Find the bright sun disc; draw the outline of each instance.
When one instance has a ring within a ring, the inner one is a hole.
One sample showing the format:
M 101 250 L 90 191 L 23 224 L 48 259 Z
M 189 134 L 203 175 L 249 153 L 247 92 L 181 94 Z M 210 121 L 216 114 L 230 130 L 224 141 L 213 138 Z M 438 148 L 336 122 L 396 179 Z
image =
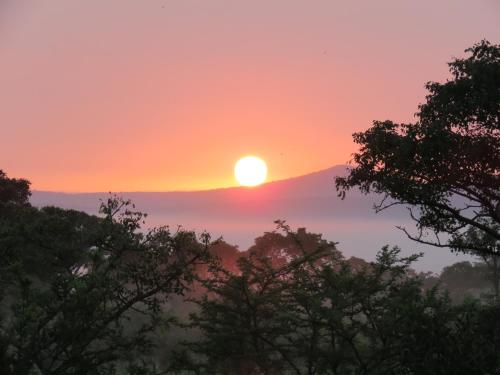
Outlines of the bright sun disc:
M 267 167 L 265 162 L 261 159 L 257 157 L 253 156 L 248 156 L 240 159 L 236 164 L 234 169 L 235 177 L 239 184 L 245 186 L 255 186 L 261 184 L 265 181 L 267 174 Z

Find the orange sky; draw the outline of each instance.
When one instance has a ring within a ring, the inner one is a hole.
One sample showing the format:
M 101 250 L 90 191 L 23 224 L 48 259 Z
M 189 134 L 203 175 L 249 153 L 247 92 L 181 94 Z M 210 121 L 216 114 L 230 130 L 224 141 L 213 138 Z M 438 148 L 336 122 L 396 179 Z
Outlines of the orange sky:
M 426 81 L 446 79 L 446 62 L 483 37 L 498 42 L 500 35 L 500 7 L 495 0 L 400 1 L 270 0 L 254 1 L 220 0 L 50 0 L 0 0 L 0 168 L 12 176 L 30 178 L 34 189 L 65 191 L 117 191 L 199 189 L 234 185 L 233 166 L 238 158 L 249 153 L 267 160 L 270 180 L 304 174 L 348 161 L 355 148 L 351 140 L 352 132 L 367 129 L 373 119 L 411 120 L 425 94 L 423 86 Z

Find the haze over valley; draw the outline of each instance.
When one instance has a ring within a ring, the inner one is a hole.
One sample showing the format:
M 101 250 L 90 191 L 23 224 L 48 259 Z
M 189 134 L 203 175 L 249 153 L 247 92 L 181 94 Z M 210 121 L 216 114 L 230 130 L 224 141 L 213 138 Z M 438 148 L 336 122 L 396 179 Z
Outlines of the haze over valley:
M 149 227 L 167 225 L 175 228 L 178 224 L 187 229 L 199 231 L 206 230 L 215 238 L 222 236 L 228 242 L 244 250 L 253 244 L 253 240 L 264 233 L 275 229 L 274 220 L 285 220 L 293 227 L 304 227 L 313 233 L 322 233 L 326 238 L 339 243 L 338 248 L 348 256 L 354 256 L 372 260 L 381 247 L 387 244 L 400 246 L 405 254 L 424 252 L 425 256 L 421 258 L 415 266 L 418 270 L 438 272 L 445 266 L 461 260 L 472 259 L 472 257 L 433 248 L 410 241 L 396 226 L 405 226 L 409 229 L 415 231 L 415 223 L 410 220 L 407 209 L 400 207 L 393 207 L 377 214 L 373 209 L 373 204 L 379 201 L 381 197 L 374 195 L 364 195 L 355 190 L 350 192 L 344 201 L 339 198 L 335 189 L 334 177 L 346 174 L 346 166 L 335 166 L 328 169 L 289 179 L 271 182 L 253 188 L 237 187 L 200 191 L 174 192 L 118 192 L 117 194 L 131 200 L 135 204 L 137 209 L 148 214 L 146 222 Z M 96 215 L 99 207 L 99 199 L 108 199 L 110 192 L 90 193 L 64 193 L 40 191 L 34 191 L 31 200 L 35 206 L 52 205 L 84 211 Z

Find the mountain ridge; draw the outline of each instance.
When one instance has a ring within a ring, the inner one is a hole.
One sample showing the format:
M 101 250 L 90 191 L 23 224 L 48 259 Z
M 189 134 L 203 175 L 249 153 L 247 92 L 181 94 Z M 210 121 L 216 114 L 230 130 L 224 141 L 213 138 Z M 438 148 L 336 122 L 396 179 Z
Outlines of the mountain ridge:
M 301 175 L 287 178 L 270 181 L 254 187 L 234 186 L 223 187 L 207 189 L 193 190 L 175 190 L 155 191 L 157 190 L 147 191 L 136 190 L 132 191 L 116 191 L 111 193 L 122 194 L 162 194 L 166 193 L 171 194 L 202 193 L 215 192 L 233 190 L 250 190 L 264 188 L 268 186 L 297 181 L 297 180 L 314 178 L 319 176 L 323 176 L 331 172 L 335 172 L 335 175 L 345 175 L 348 167 L 347 165 L 337 165 Z M 41 193 L 46 193 L 70 195 L 81 195 L 104 194 L 109 194 L 109 191 L 79 192 L 70 192 L 46 190 L 35 190 L 32 192 Z
M 247 215 L 274 214 L 278 217 L 288 216 L 298 212 L 308 213 L 311 217 L 328 215 L 335 211 L 335 205 L 343 205 L 350 208 L 347 212 L 352 213 L 359 211 L 359 200 L 366 202 L 369 198 L 353 192 L 349 200 L 342 202 L 337 196 L 334 184 L 334 177 L 346 173 L 346 166 L 334 166 L 327 169 L 287 179 L 272 181 L 253 188 L 237 187 L 192 191 L 140 192 L 120 192 L 112 193 L 133 201 L 136 206 L 145 211 L 170 210 L 178 213 L 205 214 L 209 212 L 218 214 L 221 218 L 226 214 L 237 215 L 243 211 Z M 106 199 L 110 193 L 99 192 L 91 193 L 64 193 L 45 191 L 34 191 L 31 200 L 35 206 L 52 205 L 83 210 L 94 213 L 99 199 Z

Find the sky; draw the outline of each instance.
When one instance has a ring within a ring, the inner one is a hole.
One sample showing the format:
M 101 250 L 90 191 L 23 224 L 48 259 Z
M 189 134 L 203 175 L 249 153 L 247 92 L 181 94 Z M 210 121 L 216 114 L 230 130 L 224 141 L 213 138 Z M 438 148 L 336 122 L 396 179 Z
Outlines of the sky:
M 347 1 L 327 0 L 255 0 L 251 1 L 221 0 L 0 0 L 0 166 L 9 176 L 30 178 L 33 189 L 74 192 L 196 190 L 236 185 L 232 168 L 239 157 L 249 154 L 258 155 L 268 163 L 268 179 L 275 180 L 304 174 L 348 162 L 355 149 L 351 134 L 368 128 L 373 120 L 412 121 L 418 105 L 425 99 L 424 84 L 428 81 L 443 81 L 448 77 L 446 62 L 463 55 L 463 50 L 484 38 L 498 44 L 500 36 L 500 3 L 494 0 Z

